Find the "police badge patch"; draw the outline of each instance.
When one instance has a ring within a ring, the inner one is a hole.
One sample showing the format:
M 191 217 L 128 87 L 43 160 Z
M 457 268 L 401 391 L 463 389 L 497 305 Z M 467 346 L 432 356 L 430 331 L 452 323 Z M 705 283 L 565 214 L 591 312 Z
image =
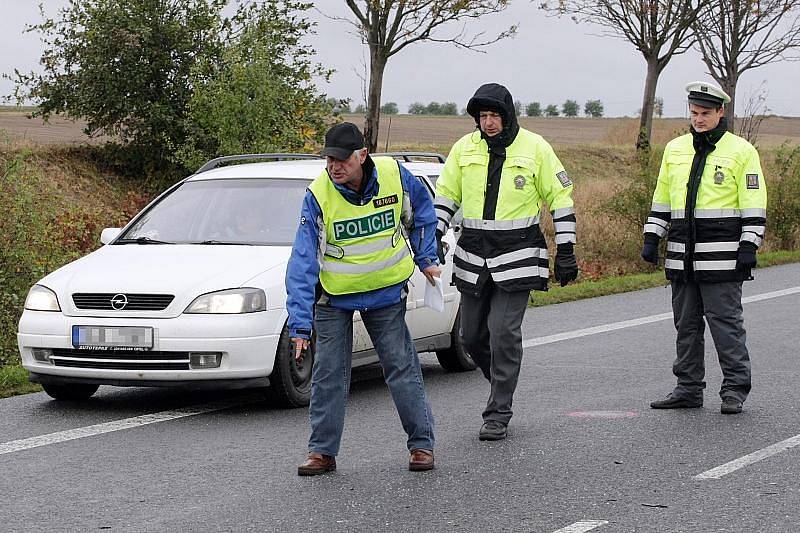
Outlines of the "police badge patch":
M 747 189 L 759 189 L 759 174 L 746 174 L 746 183 Z
M 714 173 L 713 179 L 714 177 L 714 183 L 718 185 L 722 184 L 724 180 L 724 174 L 722 171 L 718 170 Z
M 568 187 L 572 185 L 572 183 L 568 175 L 567 175 L 566 171 L 561 171 L 556 174 L 556 176 L 564 188 Z
M 514 184 L 516 189 L 523 189 L 525 185 L 526 181 L 525 177 L 521 175 L 517 175 L 514 179 Z

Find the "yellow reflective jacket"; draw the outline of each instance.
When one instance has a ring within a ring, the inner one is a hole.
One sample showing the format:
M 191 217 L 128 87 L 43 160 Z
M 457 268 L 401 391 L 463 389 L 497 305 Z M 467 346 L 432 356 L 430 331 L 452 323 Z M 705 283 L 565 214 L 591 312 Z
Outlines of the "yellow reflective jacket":
M 738 281 L 750 278 L 750 273 L 736 270 L 737 253 L 741 242 L 748 242 L 758 247 L 763 239 L 766 221 L 767 191 L 758 153 L 751 144 L 739 136 L 726 132 L 717 142 L 713 151 L 708 154 L 697 185 L 697 194 L 694 203 L 688 193 L 695 151 L 691 133 L 681 136 L 666 144 L 650 214 L 644 226 L 644 234 L 653 234 L 660 238 L 668 234 L 667 253 L 665 265 L 667 279 L 674 280 L 693 279 L 700 282 Z
M 540 135 L 520 128 L 513 142 L 506 148 L 496 200 L 493 219 L 484 219 L 487 196 L 487 180 L 490 157 L 488 145 L 477 130 L 455 142 L 436 185 L 435 209 L 439 220 L 437 230 L 445 233 L 454 215 L 460 208 L 463 214 L 462 231 L 455 250 L 454 281 L 460 290 L 476 292 L 490 275 L 495 284 L 509 290 L 546 290 L 549 272 L 547 245 L 539 226 L 541 208 L 545 202 L 553 214 L 558 244 L 575 242 L 576 224 L 572 196 L 573 184 L 550 145 Z

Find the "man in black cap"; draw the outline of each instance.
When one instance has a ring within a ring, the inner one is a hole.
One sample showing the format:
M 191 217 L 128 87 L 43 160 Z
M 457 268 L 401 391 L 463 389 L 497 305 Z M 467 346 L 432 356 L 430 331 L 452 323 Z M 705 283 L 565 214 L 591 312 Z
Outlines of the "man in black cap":
M 521 322 L 532 290 L 547 290 L 549 268 L 547 243 L 540 229 L 541 206 L 545 202 L 553 215 L 557 252 L 555 263 L 555 278 L 563 286 L 577 278 L 578 269 L 574 251 L 576 221 L 572 198 L 573 184 L 551 147 L 541 136 L 519 127 L 511 94 L 504 86 L 492 83 L 480 86 L 468 103 L 467 111 L 475 120 L 477 130 L 455 142 L 437 183 L 435 204 L 438 221 L 437 236 L 440 242 L 457 210 L 463 211 L 462 228 L 454 256 L 453 281 L 461 293 L 461 331 L 467 350 L 492 386 L 479 433 L 479 440 L 498 440 L 506 437 L 508 424 L 512 416 L 512 401 L 520 370 L 522 355 Z
M 704 317 L 711 331 L 723 373 L 721 414 L 739 414 L 751 388 L 751 370 L 749 354 L 745 344 L 741 299 L 743 281 L 752 279 L 751 269 L 756 266 L 756 252 L 762 241 L 765 229 L 767 193 L 758 153 L 748 141 L 727 131 L 724 106 L 731 100 L 721 88 L 705 82 L 691 82 L 686 87 L 691 124 L 690 133 L 669 141 L 665 149 L 650 214 L 644 226 L 644 244 L 641 255 L 648 262 L 658 264 L 658 246 L 661 238 L 667 234 L 665 269 L 667 279 L 671 281 L 674 321 L 677 332 L 677 356 L 672 366 L 678 383 L 667 398 L 650 403 L 652 409 L 698 408 L 703 406 L 704 372 Z
M 383 374 L 408 437 L 409 470 L 422 471 L 434 468 L 434 421 L 424 388 L 420 363 L 405 321 L 407 282 L 416 265 L 432 285 L 441 274 L 437 259 L 435 235 L 436 219 L 431 199 L 425 185 L 395 160 L 385 157 L 369 157 L 363 136 L 354 124 L 341 122 L 327 132 L 322 155 L 326 157 L 326 169 L 309 187 L 302 205 L 300 222 L 286 272 L 288 326 L 297 361 L 313 357 L 310 414 L 311 433 L 306 461 L 298 467 L 298 475 L 305 476 L 321 474 L 335 470 L 343 428 L 346 398 L 349 388 L 353 334 L 353 313 L 358 310 L 381 362 Z

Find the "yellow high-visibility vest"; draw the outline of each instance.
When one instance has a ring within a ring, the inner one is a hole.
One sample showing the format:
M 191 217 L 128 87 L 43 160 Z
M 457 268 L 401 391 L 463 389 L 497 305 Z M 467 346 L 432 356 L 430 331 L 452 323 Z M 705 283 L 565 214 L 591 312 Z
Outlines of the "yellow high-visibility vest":
M 320 273 L 320 282 L 327 293 L 337 295 L 368 291 L 387 287 L 407 280 L 413 274 L 414 264 L 410 249 L 401 231 L 401 218 L 404 196 L 400 171 L 396 160 L 386 157 L 374 157 L 373 161 L 377 172 L 379 191 L 377 195 L 364 205 L 353 205 L 345 199 L 335 187 L 326 170 L 311 183 L 309 189 L 319 204 L 325 228 L 325 240 Z

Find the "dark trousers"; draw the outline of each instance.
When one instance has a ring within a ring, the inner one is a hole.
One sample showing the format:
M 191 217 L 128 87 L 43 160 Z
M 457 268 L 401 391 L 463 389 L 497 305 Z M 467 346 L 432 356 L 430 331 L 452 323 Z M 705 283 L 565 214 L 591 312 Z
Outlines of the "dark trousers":
M 483 417 L 484 421 L 497 421 L 507 425 L 512 416 L 512 401 L 520 370 L 523 350 L 522 346 L 521 323 L 527 306 L 529 291 L 508 292 L 499 289 L 490 279 L 484 286 L 479 296 L 461 293 L 461 329 L 465 347 L 492 386 Z
M 701 283 L 672 281 L 672 301 L 675 326 L 677 330 L 677 356 L 673 365 L 673 372 L 677 379 L 677 385 L 672 395 L 679 397 L 701 400 L 705 386 L 704 375 L 704 315 L 712 335 L 723 375 L 723 380 L 720 392 L 721 397 L 731 397 L 744 402 L 751 388 L 751 369 L 749 356 L 746 346 L 746 334 L 743 324 L 741 299 L 743 282 Z

